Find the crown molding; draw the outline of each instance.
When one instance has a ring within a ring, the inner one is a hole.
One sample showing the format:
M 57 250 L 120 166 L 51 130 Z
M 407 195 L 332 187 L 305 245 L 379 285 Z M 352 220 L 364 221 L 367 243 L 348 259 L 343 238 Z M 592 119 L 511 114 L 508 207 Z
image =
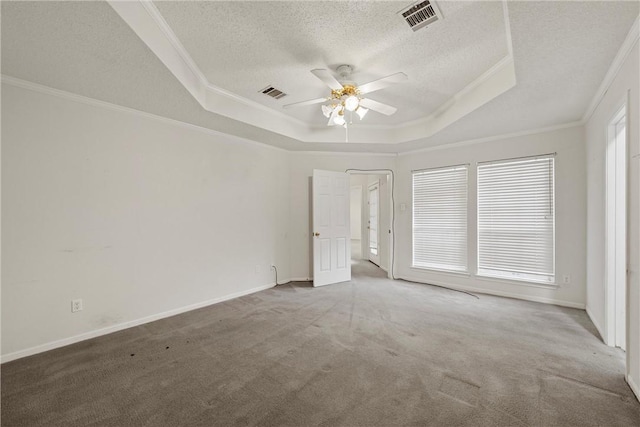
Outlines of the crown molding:
M 399 152 L 397 156 L 402 156 L 454 148 L 467 146 L 506 139 L 526 136 L 545 133 L 565 129 L 576 127 L 580 127 L 585 124 L 581 121 L 575 121 L 567 123 L 553 126 L 522 131 L 468 140 L 422 148 L 414 150 Z
M 151 1 L 140 1 L 140 3 L 151 17 L 167 39 L 176 52 L 181 58 L 186 68 L 190 70 L 198 79 L 202 85 L 208 85 L 208 82 L 205 76 L 179 40 L 166 21 L 155 6 Z M 113 2 L 108 1 L 113 8 Z
M 514 62 L 512 56 L 506 56 L 454 95 L 446 102 L 428 116 L 424 118 L 405 123 L 405 127 L 423 127 L 437 120 L 443 116 L 459 102 L 464 102 L 466 97 L 473 96 L 474 91 L 484 90 L 487 83 L 499 87 L 495 90 L 491 91 L 493 96 L 480 104 L 480 106 L 515 86 L 516 80 L 515 75 Z M 465 115 L 477 108 L 476 106 L 462 115 Z M 443 128 L 443 126 L 432 133 L 435 133 Z
M 388 153 L 372 152 L 364 152 L 342 151 L 306 151 L 302 150 L 300 151 L 291 151 L 292 154 L 297 154 L 319 156 L 356 156 L 361 157 L 365 156 L 370 157 L 396 157 L 400 154 L 393 152 Z
M 344 143 L 344 132 L 339 129 L 314 127 L 284 113 L 211 84 L 153 3 L 146 0 L 127 1 L 107 0 L 112 8 L 151 50 L 205 110 L 307 143 Z M 349 143 L 367 143 L 396 144 L 426 138 L 438 132 L 472 111 L 503 93 L 515 85 L 515 73 L 512 56 L 509 55 L 456 94 L 438 109 L 425 118 L 395 126 L 361 126 L 350 128 Z M 505 13 L 507 48 L 510 49 L 510 33 L 507 14 Z
M 209 135 L 222 138 L 247 145 L 260 147 L 293 154 L 315 155 L 367 156 L 390 157 L 397 157 L 425 152 L 429 152 L 495 141 L 505 139 L 543 133 L 575 127 L 583 126 L 583 121 L 576 121 L 550 127 L 541 128 L 506 134 L 497 135 L 481 138 L 439 145 L 413 150 L 384 153 L 374 152 L 333 151 L 289 150 L 268 144 L 244 138 L 208 128 L 138 110 L 57 89 L 5 75 L 0 75 L 0 83 L 52 96 L 98 108 L 102 108 L 139 117 L 150 119 L 186 129 L 197 131 Z
M 152 2 L 143 0 L 131 1 L 108 0 L 107 2 L 134 32 L 149 48 L 205 110 L 296 139 L 302 140 L 309 127 L 303 122 L 290 117 L 285 114 L 226 91 L 209 83 L 206 78 Z
M 291 151 L 279 147 L 226 133 L 208 128 L 138 110 L 68 92 L 5 75 L 0 75 L 0 82 L 4 84 L 40 93 L 87 105 L 94 107 L 101 108 L 136 116 L 161 122 L 171 125 L 207 134 L 208 135 L 222 138 L 247 145 L 260 147 L 288 153 Z
M 184 65 L 190 69 L 193 73 L 199 77 L 206 90 L 241 103 L 251 108 L 255 108 L 279 115 L 282 118 L 295 121 L 302 126 L 306 126 L 305 123 L 289 116 L 284 113 L 276 111 L 264 105 L 233 93 L 210 83 L 204 74 L 199 68 L 186 49 L 182 44 L 155 5 L 150 1 L 140 0 L 142 5 L 168 40 L 176 52 L 184 60 Z M 204 109 L 207 105 L 202 105 Z M 107 2 L 112 3 L 112 1 Z
M 640 38 L 640 14 L 636 19 L 617 53 L 602 82 L 593 97 L 589 105 L 582 118 L 582 122 L 585 123 L 590 119 L 619 72 L 627 58 Z
M 159 13 L 153 14 L 155 8 L 150 1 L 107 1 L 114 10 L 134 31 L 158 58 L 174 75 L 201 106 L 205 107 L 205 93 L 206 79 L 184 49 L 179 49 L 180 43 L 172 32 L 167 32 L 165 27 L 158 23 L 155 19 L 162 18 Z

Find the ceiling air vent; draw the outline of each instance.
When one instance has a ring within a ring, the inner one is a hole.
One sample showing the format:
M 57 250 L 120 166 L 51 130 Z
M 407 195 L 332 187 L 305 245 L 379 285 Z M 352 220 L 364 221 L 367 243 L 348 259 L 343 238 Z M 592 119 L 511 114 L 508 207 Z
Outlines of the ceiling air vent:
M 427 26 L 432 23 L 442 18 L 441 14 L 434 1 L 426 0 L 414 4 L 398 12 L 408 24 L 413 31 L 416 31 Z
M 264 94 L 275 99 L 280 99 L 287 95 L 287 94 L 277 89 L 272 86 L 268 86 L 262 90 L 260 91 Z

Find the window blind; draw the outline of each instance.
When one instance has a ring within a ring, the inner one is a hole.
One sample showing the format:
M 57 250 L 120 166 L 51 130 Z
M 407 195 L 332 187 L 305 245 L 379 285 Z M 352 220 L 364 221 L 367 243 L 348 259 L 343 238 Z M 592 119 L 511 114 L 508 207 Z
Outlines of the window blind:
M 555 282 L 554 246 L 554 159 L 551 155 L 540 157 L 478 164 L 478 275 L 548 283 Z
M 467 165 L 415 172 L 413 174 L 413 267 L 466 272 L 467 268 Z

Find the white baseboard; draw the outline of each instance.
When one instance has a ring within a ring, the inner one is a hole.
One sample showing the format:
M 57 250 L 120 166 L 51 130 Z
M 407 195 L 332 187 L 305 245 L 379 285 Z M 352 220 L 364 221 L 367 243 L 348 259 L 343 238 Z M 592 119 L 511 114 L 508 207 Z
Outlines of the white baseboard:
M 606 343 L 605 338 L 602 327 L 600 325 L 595 319 L 591 312 L 590 308 L 587 306 L 585 310 L 589 318 L 594 325 L 598 332 L 603 343 Z
M 0 363 L 4 363 L 40 353 L 111 333 L 176 315 L 250 294 L 275 287 L 275 283 L 271 283 L 243 291 L 238 292 L 209 300 L 170 310 L 138 319 L 118 324 L 55 341 L 43 344 L 26 349 L 3 355 L 0 358 Z
M 306 281 L 310 281 L 313 279 L 306 277 L 293 277 L 288 280 L 290 281 L 296 281 L 296 282 L 300 281 L 304 282 Z
M 454 284 L 431 280 L 427 283 L 424 279 L 414 278 L 407 276 L 397 276 L 396 279 L 400 279 L 427 284 L 432 284 L 458 290 L 492 295 L 542 303 L 580 309 L 585 309 L 585 304 L 551 298 L 533 296 L 510 292 L 506 292 L 477 287 Z
M 633 379 L 629 374 L 625 376 L 627 383 L 632 390 L 635 395 L 637 400 L 640 401 L 640 387 L 635 383 Z

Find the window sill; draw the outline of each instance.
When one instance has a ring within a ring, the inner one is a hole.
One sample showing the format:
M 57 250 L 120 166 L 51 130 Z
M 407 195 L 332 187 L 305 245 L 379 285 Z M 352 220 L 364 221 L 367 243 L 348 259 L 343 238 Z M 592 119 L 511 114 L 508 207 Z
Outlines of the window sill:
M 471 274 L 469 272 L 450 270 L 439 269 L 423 267 L 411 266 L 410 269 L 415 270 L 423 272 L 429 272 L 439 274 L 445 274 L 457 276 L 471 277 Z
M 466 278 L 469 279 L 473 279 L 484 282 L 495 282 L 513 285 L 531 287 L 553 290 L 559 289 L 561 287 L 556 283 L 544 283 L 522 280 L 518 280 L 498 277 L 474 274 L 467 272 L 461 272 L 449 270 L 443 270 L 430 268 L 411 266 L 410 269 L 424 273 L 440 274 Z
M 560 287 L 557 283 L 546 283 L 524 280 L 520 280 L 500 277 L 476 274 L 475 277 L 478 280 L 490 282 L 496 282 L 515 285 L 531 287 L 554 290 Z

